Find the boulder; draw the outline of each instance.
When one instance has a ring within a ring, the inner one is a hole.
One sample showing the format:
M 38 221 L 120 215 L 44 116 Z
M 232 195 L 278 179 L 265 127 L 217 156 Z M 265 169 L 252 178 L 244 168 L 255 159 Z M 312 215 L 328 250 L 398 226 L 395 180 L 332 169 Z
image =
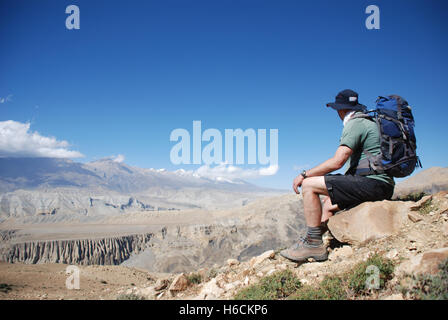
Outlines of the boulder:
M 146 297 L 145 298 L 150 300 L 155 298 L 156 297 L 156 293 L 153 287 L 147 287 L 145 288 L 141 288 L 136 290 L 134 293 L 140 296 Z
M 181 273 L 175 277 L 169 289 L 170 292 L 176 292 L 183 291 L 188 288 L 189 283 L 188 279 L 184 273 Z
M 242 282 L 238 280 L 236 281 L 231 283 L 227 283 L 224 287 L 225 292 L 226 291 L 230 291 L 235 289 L 241 286 L 242 286 Z
M 275 251 L 273 250 L 269 250 L 258 256 L 251 259 L 250 261 L 250 265 L 251 267 L 255 267 L 262 263 L 263 262 L 268 259 L 273 259 L 275 256 Z
M 336 215 L 330 218 L 328 223 L 328 227 L 334 237 L 340 242 L 352 244 L 358 244 L 367 241 L 381 238 L 396 234 L 398 233 L 401 227 L 407 219 L 410 203 L 399 201 L 385 201 L 365 202 L 354 208 Z
M 229 278 L 227 274 L 225 273 L 221 273 L 215 277 L 216 281 L 216 284 L 221 288 L 222 288 L 229 282 Z
M 448 259 L 448 247 L 444 248 L 436 249 L 425 252 L 417 255 L 413 257 L 409 260 L 402 263 L 398 268 L 398 273 L 403 273 L 416 275 L 417 274 L 436 274 L 439 270 L 438 265 L 446 259 Z
M 388 259 L 392 260 L 396 260 L 400 257 L 399 256 L 398 250 L 394 249 L 391 250 L 385 254 L 385 257 Z
M 408 214 L 408 218 L 413 222 L 415 223 L 421 221 L 422 219 L 422 217 L 418 214 L 415 212 L 409 212 Z
M 346 245 L 340 248 L 335 248 L 329 255 L 329 257 L 328 257 L 330 261 L 341 259 L 345 259 L 348 258 L 353 255 L 353 249 L 349 246 Z
M 224 294 L 224 290 L 218 286 L 217 281 L 214 277 L 213 279 L 212 279 L 204 285 L 198 296 L 198 299 L 214 300 L 219 298 L 220 296 Z
M 230 267 L 234 266 L 239 265 L 239 261 L 235 259 L 228 259 L 227 261 L 227 265 Z
M 285 264 L 279 264 L 275 266 L 277 270 L 283 271 L 288 269 L 288 266 Z
M 159 291 L 160 291 L 167 288 L 170 282 L 169 279 L 158 279 L 154 287 L 154 290 Z

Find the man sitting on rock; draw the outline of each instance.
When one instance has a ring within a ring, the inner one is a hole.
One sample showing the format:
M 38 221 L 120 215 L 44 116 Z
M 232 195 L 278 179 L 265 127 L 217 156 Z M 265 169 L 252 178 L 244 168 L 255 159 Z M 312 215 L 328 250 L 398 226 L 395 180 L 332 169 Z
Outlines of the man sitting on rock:
M 359 112 L 365 111 L 366 107 L 358 102 L 358 93 L 348 89 L 342 91 L 337 95 L 334 103 L 328 103 L 327 106 L 336 110 L 344 125 L 339 146 L 334 156 L 321 164 L 309 170 L 304 171 L 293 180 L 293 190 L 299 195 L 298 187 L 302 187 L 304 210 L 307 227 L 307 234 L 291 247 L 279 253 L 284 257 L 294 261 L 305 261 L 312 258 L 318 261 L 325 261 L 328 256 L 328 251 L 322 240 L 322 236 L 326 229 L 326 222 L 332 215 L 338 211 L 354 207 L 363 202 L 391 199 L 394 189 L 394 179 L 386 174 L 379 174 L 364 176 L 354 175 L 359 161 L 366 157 L 365 151 L 373 155 L 380 154 L 380 140 L 378 128 L 374 121 L 364 118 L 351 118 Z M 350 166 L 345 175 L 337 174 L 330 175 L 329 173 L 342 168 L 350 157 Z M 326 196 L 321 204 L 320 195 Z

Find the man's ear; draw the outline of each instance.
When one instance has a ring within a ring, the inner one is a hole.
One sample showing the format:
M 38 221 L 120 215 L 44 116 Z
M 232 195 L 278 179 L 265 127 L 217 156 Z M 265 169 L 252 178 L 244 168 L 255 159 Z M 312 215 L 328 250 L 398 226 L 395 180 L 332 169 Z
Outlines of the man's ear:
M 346 109 L 340 109 L 342 110 L 338 110 L 338 114 L 342 121 L 343 120 L 344 120 L 345 117 L 347 113 L 348 113 L 352 110 Z

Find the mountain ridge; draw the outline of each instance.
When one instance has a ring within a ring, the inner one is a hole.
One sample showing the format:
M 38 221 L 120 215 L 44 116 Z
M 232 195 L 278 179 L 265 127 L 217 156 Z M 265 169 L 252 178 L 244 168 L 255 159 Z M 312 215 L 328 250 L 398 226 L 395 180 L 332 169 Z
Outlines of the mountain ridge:
M 175 188 L 179 188 L 179 185 L 190 187 L 206 187 L 239 190 L 255 189 L 262 190 L 275 190 L 268 188 L 262 188 L 242 180 L 234 181 L 208 178 L 183 170 L 172 171 L 142 168 L 130 166 L 122 162 L 118 162 L 107 158 L 86 163 L 81 163 L 66 159 L 52 158 L 0 158 L 0 192 L 8 192 L 20 189 L 33 189 L 53 187 L 72 187 L 110 190 L 120 192 L 135 193 L 144 191 L 154 185 Z
M 86 222 L 110 215 L 114 215 L 132 212 L 196 209 L 204 208 L 215 209 L 244 206 L 258 197 L 283 193 L 286 191 L 259 187 L 242 180 L 226 181 L 199 176 L 192 171 L 178 170 L 173 172 L 161 169 L 146 169 L 135 167 L 108 158 L 82 164 L 71 160 L 52 158 L 0 158 L 0 222 L 10 218 L 18 219 L 25 223 L 36 223 L 80 219 Z
M 397 183 L 394 193 L 394 197 L 403 196 L 413 193 L 417 193 L 424 192 L 430 194 L 440 192 L 438 191 L 448 190 L 448 167 L 441 167 L 435 166 L 418 172 L 409 177 L 403 181 Z

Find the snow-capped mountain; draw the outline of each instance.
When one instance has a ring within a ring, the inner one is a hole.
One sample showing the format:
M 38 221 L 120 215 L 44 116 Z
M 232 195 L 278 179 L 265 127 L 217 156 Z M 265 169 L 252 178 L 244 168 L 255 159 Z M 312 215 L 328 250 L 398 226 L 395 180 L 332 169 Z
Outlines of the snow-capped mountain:
M 29 218 L 33 220 L 58 219 L 68 216 L 89 217 L 140 211 L 195 209 L 201 208 L 212 209 L 245 205 L 258 197 L 282 193 L 282 191 L 262 188 L 241 180 L 227 180 L 200 176 L 193 171 L 178 170 L 170 171 L 159 169 L 146 169 L 135 167 L 110 159 L 104 159 L 87 163 L 80 163 L 65 159 L 45 158 L 0 158 L 0 220 L 10 217 Z

